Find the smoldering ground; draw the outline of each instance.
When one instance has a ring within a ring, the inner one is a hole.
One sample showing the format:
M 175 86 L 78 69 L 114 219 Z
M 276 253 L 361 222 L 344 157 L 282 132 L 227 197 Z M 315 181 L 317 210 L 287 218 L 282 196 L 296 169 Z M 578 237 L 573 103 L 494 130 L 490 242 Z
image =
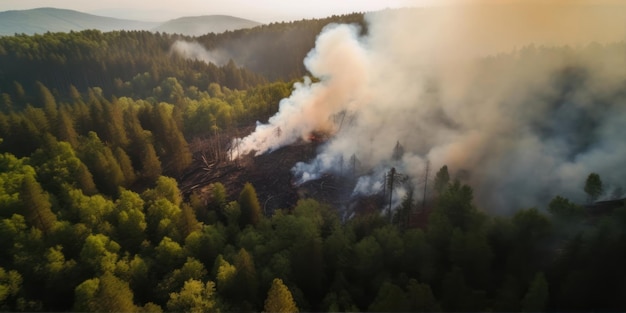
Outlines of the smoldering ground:
M 392 167 L 413 178 L 413 187 L 420 184 L 427 160 L 431 165 L 431 173 L 445 164 L 474 188 L 476 198 L 480 206 L 490 211 L 503 213 L 526 207 L 545 204 L 556 195 L 566 196 L 577 202 L 584 202 L 583 182 L 590 172 L 598 172 L 607 185 L 616 186 L 624 182 L 626 153 L 623 127 L 626 117 L 626 11 L 607 5 L 597 6 L 589 3 L 556 1 L 549 4 L 531 3 L 498 5 L 479 3 L 427 9 L 410 9 L 379 12 L 367 16 L 368 34 L 362 37 L 355 25 L 328 25 L 317 38 L 316 45 L 304 61 L 307 68 L 320 81 L 313 83 L 307 79 L 295 87 L 291 97 L 281 100 L 279 112 L 249 136 L 233 142 L 239 153 L 265 153 L 307 137 L 316 130 L 332 133 L 332 138 L 320 150 L 317 158 L 308 163 L 299 163 L 292 171 L 302 181 L 318 177 L 320 173 L 339 172 L 347 160 L 355 156 L 367 174 L 361 177 L 355 193 L 377 192 L 383 175 Z M 395 161 L 391 156 L 397 141 L 404 147 L 404 153 Z

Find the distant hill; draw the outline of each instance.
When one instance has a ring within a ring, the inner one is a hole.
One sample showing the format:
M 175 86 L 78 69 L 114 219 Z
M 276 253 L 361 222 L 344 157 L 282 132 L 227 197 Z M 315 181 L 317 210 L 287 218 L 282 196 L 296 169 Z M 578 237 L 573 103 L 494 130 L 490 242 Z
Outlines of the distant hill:
M 16 10 L 0 12 L 0 35 L 13 35 L 17 33 L 33 34 L 37 33 L 41 34 L 47 32 L 60 32 L 79 31 L 87 29 L 97 29 L 103 31 L 122 30 L 148 30 L 158 26 L 158 23 L 119 19 L 99 16 L 71 10 L 52 8 L 38 8 L 27 10 Z
M 0 12 L 0 36 L 9 36 L 22 33 L 31 35 L 37 33 L 79 31 L 89 29 L 95 29 L 105 32 L 115 30 L 143 30 L 182 34 L 192 36 L 197 36 L 209 33 L 219 33 L 229 30 L 235 30 L 254 27 L 261 24 L 253 21 L 230 16 L 217 15 L 179 18 L 162 23 L 120 19 L 95 15 L 72 10 L 53 8 L 38 8 L 27 10 L 15 10 Z
M 171 33 L 178 33 L 193 36 L 198 36 L 210 33 L 219 33 L 241 29 L 250 28 L 261 25 L 261 23 L 231 16 L 221 15 L 207 15 L 209 16 L 184 17 L 168 21 L 153 29 L 156 31 Z

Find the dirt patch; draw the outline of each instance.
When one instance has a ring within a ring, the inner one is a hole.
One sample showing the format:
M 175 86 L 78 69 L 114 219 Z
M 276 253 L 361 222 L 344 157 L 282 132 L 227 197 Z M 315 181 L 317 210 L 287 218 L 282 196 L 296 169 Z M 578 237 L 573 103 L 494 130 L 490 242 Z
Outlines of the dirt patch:
M 193 155 L 193 163 L 179 179 L 179 187 L 184 196 L 188 197 L 191 193 L 197 193 L 207 202 L 210 198 L 211 190 L 210 185 L 217 182 L 221 183 L 225 186 L 228 193 L 229 200 L 236 200 L 245 183 L 249 182 L 255 187 L 259 201 L 265 213 L 269 214 L 277 209 L 290 209 L 296 204 L 299 198 L 298 187 L 294 183 L 291 169 L 296 163 L 301 161 L 305 162 L 315 157 L 317 148 L 321 142 L 313 141 L 309 142 L 301 141 L 295 144 L 281 148 L 275 151 L 258 156 L 252 154 L 232 160 L 227 152 L 231 136 L 222 135 L 219 139 L 214 135 L 201 140 L 195 140 L 191 143 Z

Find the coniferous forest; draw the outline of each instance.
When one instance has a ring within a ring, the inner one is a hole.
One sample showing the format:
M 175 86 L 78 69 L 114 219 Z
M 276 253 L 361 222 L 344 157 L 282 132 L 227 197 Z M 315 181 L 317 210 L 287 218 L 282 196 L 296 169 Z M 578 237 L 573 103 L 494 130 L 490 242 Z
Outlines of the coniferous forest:
M 208 193 L 182 193 L 178 185 L 196 158 L 190 143 L 218 136 L 227 137 L 277 113 L 279 100 L 288 96 L 293 86 L 306 72 L 302 62 L 322 27 L 331 22 L 363 23 L 363 15 L 355 14 L 324 19 L 271 24 L 250 29 L 203 36 L 195 39 L 209 49 L 216 46 L 232 51 L 233 60 L 220 66 L 171 54 L 170 46 L 183 36 L 139 31 L 53 33 L 0 37 L 0 309 L 4 311 L 192 312 L 399 311 L 617 311 L 626 309 L 626 206 L 622 203 L 603 211 L 557 196 L 541 207 L 521 209 L 510 215 L 488 214 L 474 203 L 472 186 L 451 178 L 447 167 L 434 170 L 428 220 L 417 226 L 403 221 L 420 207 L 421 199 L 405 197 L 391 220 L 379 211 L 368 211 L 345 219 L 332 204 L 302 196 L 295 205 L 266 212 L 252 183 L 231 191 L 218 181 L 211 184 Z M 603 191 L 601 177 L 594 173 L 582 178 L 580 192 L 596 200 Z M 244 54 L 257 53 L 254 61 Z

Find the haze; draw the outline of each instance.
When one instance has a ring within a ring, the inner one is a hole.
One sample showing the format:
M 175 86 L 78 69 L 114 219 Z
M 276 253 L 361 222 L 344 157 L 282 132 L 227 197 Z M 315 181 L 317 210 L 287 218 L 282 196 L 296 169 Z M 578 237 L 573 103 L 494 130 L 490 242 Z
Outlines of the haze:
M 373 11 L 382 9 L 421 5 L 431 5 L 437 1 L 431 0 L 388 0 L 384 1 L 364 0 L 348 0 L 336 1 L 332 0 L 310 1 L 275 0 L 257 0 L 253 1 L 237 0 L 181 0 L 176 2 L 160 0 L 156 1 L 150 0 L 126 1 L 118 0 L 104 1 L 60 0 L 2 0 L 0 4 L 0 11 L 29 9 L 41 7 L 51 7 L 75 10 L 100 15 L 122 18 L 152 21 L 162 21 L 183 16 L 191 16 L 221 14 L 235 16 L 254 20 L 265 23 L 277 21 L 294 20 L 305 18 L 316 18 L 347 13 Z

